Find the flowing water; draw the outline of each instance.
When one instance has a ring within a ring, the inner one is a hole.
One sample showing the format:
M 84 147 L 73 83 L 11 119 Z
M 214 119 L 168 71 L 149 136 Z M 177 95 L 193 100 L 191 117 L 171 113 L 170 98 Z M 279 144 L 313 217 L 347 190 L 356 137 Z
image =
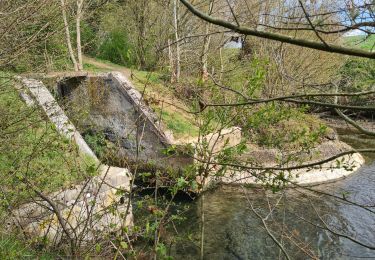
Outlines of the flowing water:
M 300 189 L 289 189 L 282 193 L 273 194 L 260 188 L 242 188 L 238 186 L 225 186 L 204 194 L 204 196 L 198 199 L 186 214 L 186 220 L 178 225 L 176 229 L 183 238 L 170 247 L 170 253 L 176 259 L 202 259 L 285 259 L 285 255 L 275 243 L 270 234 L 279 242 L 291 259 L 375 259 L 375 250 L 371 250 L 337 234 L 345 235 L 367 246 L 375 247 L 375 214 L 360 207 L 349 204 L 342 200 Z M 375 205 L 375 157 L 366 157 L 366 164 L 357 172 L 344 179 L 328 184 L 320 185 L 312 188 L 321 192 L 333 194 L 360 204 Z M 339 131 L 340 139 L 350 144 L 355 148 L 370 147 L 375 147 L 375 140 L 345 131 Z M 265 222 L 269 234 L 265 229 L 261 219 L 255 213 L 262 217 L 269 216 Z M 370 208 L 375 211 L 375 207 Z

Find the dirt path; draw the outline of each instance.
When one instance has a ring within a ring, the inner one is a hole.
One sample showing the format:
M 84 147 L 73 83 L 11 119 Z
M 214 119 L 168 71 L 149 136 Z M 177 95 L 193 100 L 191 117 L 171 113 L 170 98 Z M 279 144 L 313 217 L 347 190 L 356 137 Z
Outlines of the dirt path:
M 131 76 L 131 69 L 124 67 L 110 64 L 96 60 L 96 59 L 85 56 L 84 57 L 84 61 L 89 64 L 93 65 L 98 68 L 108 70 L 114 71 L 118 71 L 122 73 L 128 78 L 132 77 Z

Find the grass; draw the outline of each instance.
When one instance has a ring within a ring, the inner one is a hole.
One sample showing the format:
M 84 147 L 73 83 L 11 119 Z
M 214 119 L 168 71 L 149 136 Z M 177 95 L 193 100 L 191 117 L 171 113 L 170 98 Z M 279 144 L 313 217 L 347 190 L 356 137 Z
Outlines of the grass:
M 85 62 L 83 65 L 84 70 L 86 71 L 97 72 L 110 71 L 110 69 L 108 69 L 100 68 L 92 64 L 88 63 Z
M 0 259 L 14 260 L 19 259 L 36 259 L 43 260 L 56 259 L 56 257 L 53 257 L 51 254 L 42 252 L 37 252 L 34 250 L 29 246 L 21 242 L 20 240 L 15 237 L 8 235 L 3 235 L 1 236 L 0 237 Z
M 190 136 L 193 137 L 198 136 L 199 130 L 198 132 L 198 127 L 192 125 L 191 121 L 187 120 L 184 116 L 178 113 L 171 113 L 167 111 L 163 110 L 161 114 L 162 119 L 167 128 L 173 132 L 175 137 L 177 138 L 181 138 Z M 158 109 L 156 111 L 159 115 L 161 111 L 162 110 Z
M 375 35 L 371 35 L 367 38 L 363 35 L 359 35 L 357 36 L 352 36 L 346 37 L 344 38 L 345 44 L 352 47 L 357 47 L 366 50 L 370 50 L 374 51 L 375 49 Z

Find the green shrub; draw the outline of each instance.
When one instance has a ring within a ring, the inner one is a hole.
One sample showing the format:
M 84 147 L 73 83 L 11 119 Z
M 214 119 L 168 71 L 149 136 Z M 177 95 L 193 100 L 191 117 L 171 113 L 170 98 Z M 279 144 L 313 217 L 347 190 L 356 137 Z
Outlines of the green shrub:
M 97 52 L 97 57 L 101 59 L 107 60 L 120 65 L 130 66 L 133 62 L 132 55 L 132 49 L 130 44 L 128 41 L 128 35 L 123 31 L 118 29 L 109 32 L 105 35 L 104 39 L 99 44 Z
M 351 90 L 360 91 L 367 90 L 373 87 L 375 83 L 375 60 L 370 59 L 354 58 L 350 58 L 340 70 L 340 74 L 345 81 L 349 84 L 343 86 Z
M 86 142 L 97 156 L 100 158 L 104 156 L 106 152 L 107 148 L 107 142 L 105 138 L 105 136 L 103 132 L 98 132 L 88 131 L 83 135 Z
M 341 77 L 340 92 L 360 92 L 365 91 L 374 90 L 375 82 L 375 60 L 358 58 L 350 58 L 340 70 L 339 73 Z M 340 101 L 344 102 L 361 105 L 368 104 L 366 105 L 374 104 L 374 95 L 367 96 L 349 97 L 346 99 Z
M 319 142 L 327 133 L 328 129 L 321 120 L 315 117 L 304 113 L 305 108 L 293 108 L 274 103 L 270 103 L 259 107 L 257 111 L 250 116 L 246 128 L 251 134 L 250 137 L 253 141 L 263 146 L 294 150 L 297 149 L 309 149 Z
M 267 76 L 267 67 L 269 64 L 269 62 L 263 58 L 258 57 L 254 56 L 250 59 L 240 59 L 238 58 L 240 50 L 234 49 L 223 49 L 223 61 L 226 67 L 225 71 L 227 72 L 223 74 L 223 84 L 243 93 L 245 95 L 256 98 L 260 96 L 263 90 Z M 213 56 L 211 61 L 216 70 L 220 72 L 220 65 L 218 57 Z

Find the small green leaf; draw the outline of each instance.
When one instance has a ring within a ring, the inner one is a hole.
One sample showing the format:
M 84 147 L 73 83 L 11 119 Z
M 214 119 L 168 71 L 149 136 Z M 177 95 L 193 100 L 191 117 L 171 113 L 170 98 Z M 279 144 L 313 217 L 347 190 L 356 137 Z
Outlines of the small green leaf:
M 122 241 L 120 243 L 121 248 L 126 249 L 128 248 L 128 244 L 126 242 Z
M 101 251 L 101 245 L 100 244 L 96 244 L 95 247 L 95 251 L 98 253 L 102 252 Z

